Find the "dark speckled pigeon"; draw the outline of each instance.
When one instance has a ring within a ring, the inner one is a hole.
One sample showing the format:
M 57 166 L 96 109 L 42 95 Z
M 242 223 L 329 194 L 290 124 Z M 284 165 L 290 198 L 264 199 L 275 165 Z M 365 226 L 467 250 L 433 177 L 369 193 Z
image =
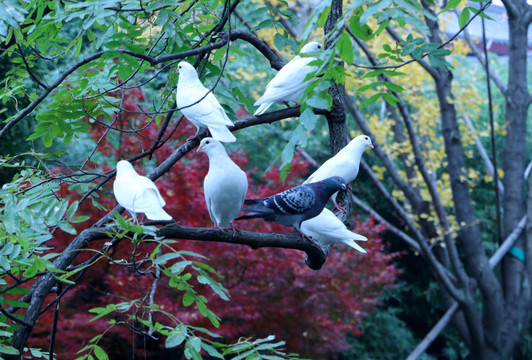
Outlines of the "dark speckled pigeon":
M 334 176 L 318 182 L 298 186 L 264 199 L 245 200 L 245 204 L 250 206 L 243 207 L 241 210 L 250 212 L 234 219 L 236 220 L 254 218 L 263 218 L 267 221 L 274 222 L 287 226 L 292 226 L 300 232 L 300 226 L 303 221 L 310 219 L 320 214 L 325 206 L 331 195 L 342 189 L 346 190 L 346 182 L 342 177 Z

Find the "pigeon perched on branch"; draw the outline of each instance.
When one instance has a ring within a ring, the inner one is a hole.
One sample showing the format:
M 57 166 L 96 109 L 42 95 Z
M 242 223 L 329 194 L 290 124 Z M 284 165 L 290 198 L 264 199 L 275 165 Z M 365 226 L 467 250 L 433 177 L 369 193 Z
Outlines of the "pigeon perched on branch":
M 195 125 L 197 131 L 194 137 L 197 137 L 202 129 L 208 128 L 213 138 L 219 141 L 226 142 L 234 142 L 236 139 L 226 126 L 233 126 L 232 122 L 228 117 L 224 110 L 212 92 L 212 91 L 203 86 L 194 67 L 190 64 L 183 61 L 178 64 L 177 71 L 179 74 L 176 96 L 176 104 L 186 118 Z
M 163 210 L 165 203 L 153 181 L 144 176 L 138 175 L 132 165 L 127 160 L 122 160 L 117 163 L 116 170 L 116 177 L 113 186 L 113 192 L 117 202 L 129 212 L 136 221 L 137 217 L 137 213 L 144 213 L 146 217 L 152 220 L 168 221 L 173 219 L 170 215 Z
M 335 216 L 331 211 L 326 208 L 324 208 L 322 212 L 317 216 L 311 219 L 304 221 L 301 225 L 301 232 L 307 236 L 325 245 L 342 244 L 347 245 L 360 252 L 365 253 L 367 252 L 354 241 L 367 241 L 367 237 L 349 231 L 342 221 Z
M 310 219 L 320 214 L 331 195 L 341 189 L 346 190 L 346 185 L 345 180 L 337 175 L 315 183 L 300 185 L 264 199 L 246 199 L 244 203 L 248 205 L 241 210 L 250 212 L 234 219 L 237 220 L 255 218 L 263 218 L 267 221 L 274 222 L 287 226 L 292 226 L 300 232 L 300 226 L 303 221 Z
M 227 154 L 222 144 L 213 138 L 207 137 L 202 140 L 197 151 L 202 151 L 208 155 L 209 159 L 209 170 L 204 180 L 204 190 L 205 198 L 210 217 L 217 227 L 222 228 L 232 226 L 235 231 L 232 221 L 238 214 L 244 202 L 248 187 L 248 183 L 246 175 L 231 159 Z
M 305 184 L 317 182 L 332 176 L 340 176 L 344 178 L 347 184 L 351 183 L 358 175 L 361 158 L 366 147 L 374 148 L 370 137 L 366 135 L 359 135 L 352 140 L 334 156 L 322 164 L 314 173 L 310 175 L 304 183 Z M 337 195 L 333 195 L 333 199 L 335 206 L 341 209 L 335 201 Z
M 268 84 L 263 95 L 253 104 L 256 106 L 261 105 L 256 111 L 254 115 L 258 115 L 263 114 L 274 102 L 282 102 L 297 101 L 303 94 L 312 81 L 312 80 L 305 81 L 306 76 L 312 72 L 316 71 L 318 67 L 308 65 L 317 58 L 310 56 L 304 57 L 297 55 L 291 61 L 286 64 Z M 300 51 L 301 55 L 319 51 L 324 47 L 319 42 L 309 42 Z

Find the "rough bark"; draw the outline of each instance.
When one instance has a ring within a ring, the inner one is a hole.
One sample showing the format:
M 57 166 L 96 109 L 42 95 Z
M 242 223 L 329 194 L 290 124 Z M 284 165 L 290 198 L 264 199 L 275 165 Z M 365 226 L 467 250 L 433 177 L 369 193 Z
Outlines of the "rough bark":
M 506 97 L 506 136 L 502 154 L 504 175 L 503 182 L 505 189 L 503 200 L 503 236 L 507 236 L 517 225 L 520 220 L 526 213 L 526 199 L 524 174 L 526 163 L 526 126 L 528 107 L 530 102 L 527 87 L 527 32 L 530 22 L 530 8 L 525 0 L 513 1 L 513 6 L 517 6 L 519 10 L 515 12 L 512 6 L 507 6 L 508 13 L 509 35 L 510 46 L 509 51 L 509 64 L 508 81 Z M 530 281 L 526 268 L 525 262 L 514 256 L 506 256 L 503 260 L 503 271 L 505 306 L 504 327 L 501 342 L 503 346 L 503 354 L 510 354 L 523 333 L 527 329 L 530 318 Z M 525 234 L 521 234 L 514 246 L 520 250 L 526 251 Z
M 433 69 L 432 73 L 436 86 L 440 107 L 442 132 L 448 164 L 447 168 L 450 178 L 455 213 L 457 221 L 460 225 L 459 233 L 469 268 L 482 294 L 483 312 L 481 318 L 476 309 L 475 300 L 470 294 L 468 298 L 468 305 L 461 309 L 464 313 L 471 340 L 470 352 L 474 358 L 483 359 L 499 357 L 504 304 L 501 287 L 494 273 L 489 267 L 488 258 L 482 243 L 476 219 L 469 185 L 466 179 L 464 152 L 459 131 L 455 107 L 452 101 L 452 74 L 446 70 Z M 440 30 L 437 22 L 427 19 L 427 23 L 431 33 L 430 38 L 432 42 L 441 43 Z M 430 7 L 427 3 L 423 2 L 424 7 L 430 11 Z
M 332 156 L 342 149 L 348 143 L 345 104 L 345 86 L 334 81 L 329 91 L 332 98 L 332 106 L 326 117 L 329 129 L 329 136 Z M 324 27 L 325 35 L 334 30 L 338 20 L 342 16 L 343 10 L 343 4 L 342 0 L 333 0 L 331 6 L 331 10 Z M 340 191 L 336 200 L 339 204 L 347 210 L 350 208 L 351 200 L 346 191 Z M 338 215 L 341 220 L 345 222 L 347 218 L 347 213 L 339 213 Z M 332 39 L 324 46 L 329 47 Z

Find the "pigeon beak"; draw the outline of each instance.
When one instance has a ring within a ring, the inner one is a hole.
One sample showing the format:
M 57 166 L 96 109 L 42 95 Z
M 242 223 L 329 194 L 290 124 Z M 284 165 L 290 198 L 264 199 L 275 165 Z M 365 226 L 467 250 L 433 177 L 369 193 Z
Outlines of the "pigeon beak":
M 196 151 L 197 152 L 198 152 L 202 151 L 203 147 L 204 146 L 199 146 Z
M 369 145 L 371 148 L 372 149 L 374 149 L 374 146 L 371 142 Z
M 346 184 L 342 184 L 342 188 L 341 186 L 342 190 L 346 191 L 347 189 L 347 188 Z

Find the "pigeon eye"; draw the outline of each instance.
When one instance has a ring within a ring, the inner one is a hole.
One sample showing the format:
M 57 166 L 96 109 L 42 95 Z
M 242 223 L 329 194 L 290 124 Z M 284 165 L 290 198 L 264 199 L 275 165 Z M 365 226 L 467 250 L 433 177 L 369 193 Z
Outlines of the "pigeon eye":
M 369 138 L 367 137 L 365 137 L 365 140 L 369 140 Z
M 320 45 L 318 45 L 317 48 L 320 49 L 323 47 Z

